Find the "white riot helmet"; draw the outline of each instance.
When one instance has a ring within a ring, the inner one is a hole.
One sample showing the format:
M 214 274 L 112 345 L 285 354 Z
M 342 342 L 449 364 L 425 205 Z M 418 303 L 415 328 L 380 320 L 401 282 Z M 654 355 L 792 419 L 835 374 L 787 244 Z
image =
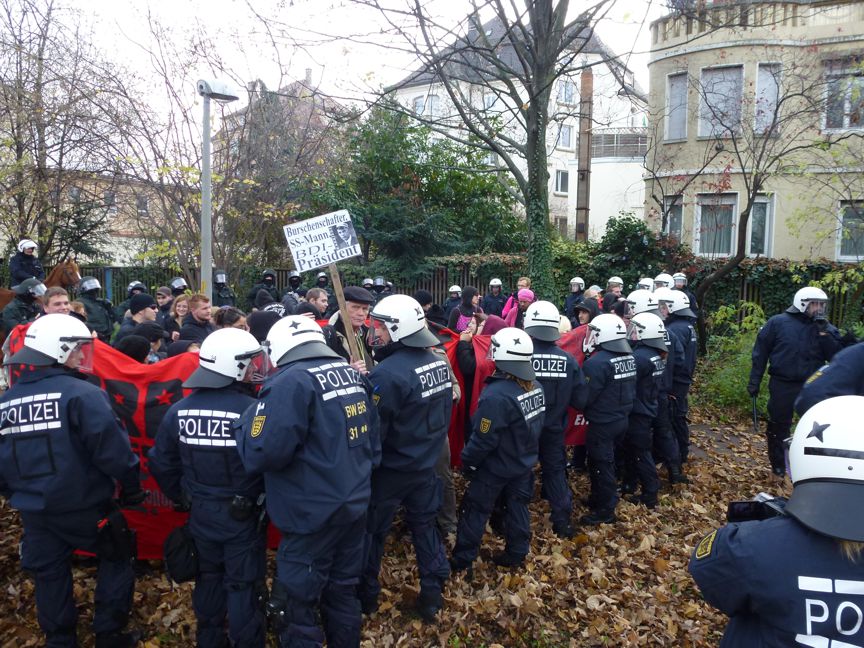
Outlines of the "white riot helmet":
M 78 288 L 80 292 L 84 293 L 89 291 L 101 289 L 101 285 L 97 278 L 90 276 L 88 276 L 81 279 L 80 283 Z
M 654 283 L 653 279 L 649 278 L 641 278 L 637 284 L 637 289 L 645 290 L 651 292 L 654 290 Z
M 816 404 L 802 416 L 796 427 L 789 450 L 790 475 L 795 487 L 784 511 L 812 531 L 835 538 L 859 542 L 864 541 L 864 437 L 860 429 L 860 421 L 864 419 L 864 396 L 846 395 L 827 399 Z
M 491 287 L 500 287 L 502 286 L 502 282 L 500 278 L 494 278 L 490 280 L 489 285 Z
M 497 368 L 523 380 L 534 380 L 535 376 L 532 362 L 533 350 L 533 343 L 530 336 L 523 330 L 511 327 L 507 327 L 500 330 L 491 337 L 490 354 Z
M 660 317 L 652 313 L 647 312 L 643 312 L 631 317 L 630 324 L 629 336 L 631 340 L 637 340 L 645 345 L 656 349 L 665 352 L 667 351 L 666 340 L 667 335 L 665 327 Z
M 56 363 L 63 365 L 73 357 L 75 362 L 74 368 L 88 372 L 92 370 L 93 350 L 93 340 L 91 332 L 84 323 L 72 316 L 60 313 L 44 315 L 38 318 L 29 326 L 25 335 L 24 347 L 7 360 L 7 364 L 25 364 L 39 366 L 50 366 Z
M 341 357 L 326 345 L 324 334 L 320 326 L 313 319 L 300 315 L 290 315 L 282 318 L 273 324 L 268 333 L 266 339 L 270 347 L 270 357 L 277 367 L 303 359 L 317 357 Z
M 688 296 L 680 290 L 672 290 L 673 298 L 671 305 L 669 306 L 669 310 L 672 314 L 685 317 L 696 317 L 695 313 L 690 308 L 690 301 Z
M 553 342 L 559 339 L 561 335 L 559 328 L 560 320 L 560 315 L 558 310 L 555 305 L 547 301 L 537 301 L 530 305 L 524 316 L 523 328 L 531 337 L 542 341 Z
M 272 368 L 269 355 L 269 344 L 262 345 L 248 332 L 240 329 L 224 328 L 215 331 L 207 336 L 202 343 L 199 352 L 199 366 L 182 385 L 186 388 L 220 388 L 228 386 L 235 382 L 262 382 L 270 372 Z
M 598 347 L 609 351 L 631 353 L 631 348 L 627 340 L 627 328 L 624 320 L 614 314 L 601 314 L 594 318 L 588 325 L 588 332 L 583 343 L 583 350 L 586 354 L 592 352 Z
M 438 338 L 428 330 L 426 324 L 425 313 L 418 301 L 408 295 L 393 295 L 381 301 L 373 308 L 369 317 L 374 321 L 381 322 L 388 332 L 392 342 L 400 342 L 407 347 L 427 348 L 439 344 Z
M 820 307 L 814 315 L 816 317 L 824 317 L 826 307 L 828 298 L 824 291 L 815 287 L 809 286 L 800 289 L 795 293 L 792 304 L 792 308 L 797 309 L 797 312 L 806 313 L 811 302 L 820 304 Z
M 671 288 L 674 284 L 674 279 L 670 274 L 666 273 L 660 273 L 654 278 L 654 282 L 655 288 Z
M 448 291 L 451 295 L 455 292 L 457 296 L 461 297 L 462 288 L 458 285 L 451 285 Z
M 624 283 L 622 279 L 618 276 L 613 276 L 608 279 L 607 283 L 607 287 L 618 285 L 623 287 Z
M 585 282 L 582 278 L 577 276 L 572 278 L 569 283 L 572 292 L 577 292 L 572 289 L 576 286 L 579 291 L 584 291 L 585 287 Z
M 658 304 L 658 309 L 660 313 L 661 317 L 665 318 L 669 314 L 671 314 L 671 308 L 674 301 L 676 292 L 680 293 L 680 291 L 675 291 L 667 287 L 657 287 L 654 292 L 653 295 Z
M 24 253 L 26 249 L 34 249 L 34 255 L 36 255 L 38 245 L 33 240 L 29 239 L 23 239 L 18 243 L 17 248 L 19 252 Z
M 659 303 L 655 295 L 651 291 L 641 288 L 631 292 L 626 299 L 634 315 L 646 312 L 656 312 L 659 307 Z
M 672 275 L 674 286 L 680 288 L 686 287 L 688 282 L 687 276 L 682 272 L 678 272 Z

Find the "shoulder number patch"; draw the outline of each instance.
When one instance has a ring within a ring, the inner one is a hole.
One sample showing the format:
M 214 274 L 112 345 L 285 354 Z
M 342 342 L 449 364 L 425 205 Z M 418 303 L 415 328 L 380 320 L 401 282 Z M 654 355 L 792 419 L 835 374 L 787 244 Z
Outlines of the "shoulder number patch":
M 488 433 L 491 428 L 492 423 L 490 419 L 486 418 L 481 418 L 479 430 L 482 434 Z
M 697 546 L 695 552 L 695 556 L 697 560 L 700 560 L 710 556 L 713 548 L 713 544 L 717 533 L 716 529 L 701 540 Z
M 259 436 L 262 432 L 266 420 L 266 416 L 254 416 L 252 424 L 250 434 L 250 436 L 254 438 Z

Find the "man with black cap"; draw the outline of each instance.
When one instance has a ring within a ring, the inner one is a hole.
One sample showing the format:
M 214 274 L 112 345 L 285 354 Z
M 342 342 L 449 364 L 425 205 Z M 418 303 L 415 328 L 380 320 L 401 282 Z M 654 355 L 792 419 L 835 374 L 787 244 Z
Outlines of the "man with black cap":
M 326 344 L 334 351 L 362 373 L 367 372 L 369 367 L 374 363 L 370 346 L 367 337 L 369 330 L 366 324 L 370 309 L 375 301 L 374 295 L 360 286 L 349 286 L 344 289 L 344 297 L 350 321 L 350 334 L 354 334 L 361 358 L 351 358 L 350 351 L 346 335 L 346 327 L 338 311 L 330 317 L 329 324 L 323 328 Z
M 266 571 L 264 525 L 260 524 L 263 499 L 263 480 L 261 476 L 247 474 L 237 449 L 233 428 L 245 410 L 255 405 L 251 384 L 263 381 L 270 369 L 268 350 L 249 333 L 240 329 L 226 328 L 215 331 L 203 341 L 200 351 L 200 367 L 182 384 L 194 392 L 171 407 L 162 419 L 154 446 L 149 453 L 149 469 L 163 491 L 178 507 L 191 508 L 189 527 L 199 555 L 199 573 L 196 578 L 193 603 L 197 620 L 197 645 L 204 648 L 232 645 L 259 648 L 265 646 L 266 624 L 261 603 Z M 228 637 L 225 630 L 226 616 L 228 621 Z
M 157 314 L 156 321 L 168 331 L 177 331 L 179 334 L 179 328 L 173 320 L 170 312 L 174 298 L 171 288 L 167 286 L 160 286 L 155 293 L 155 297 L 157 304 Z M 169 319 L 174 326 L 169 325 Z
M 151 295 L 144 293 L 137 293 L 129 301 L 129 311 L 132 315 L 125 319 L 119 328 L 114 338 L 114 345 L 128 335 L 132 335 L 136 326 L 141 323 L 147 321 L 155 321 L 157 312 L 157 303 Z

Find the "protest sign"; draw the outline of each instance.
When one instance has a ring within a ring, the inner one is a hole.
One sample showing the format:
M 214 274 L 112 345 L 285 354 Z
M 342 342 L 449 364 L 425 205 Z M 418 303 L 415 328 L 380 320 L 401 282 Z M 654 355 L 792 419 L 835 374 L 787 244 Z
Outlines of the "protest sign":
M 283 229 L 297 269 L 302 272 L 329 265 L 361 254 L 359 243 L 348 210 L 340 210 L 312 218 L 285 225 Z

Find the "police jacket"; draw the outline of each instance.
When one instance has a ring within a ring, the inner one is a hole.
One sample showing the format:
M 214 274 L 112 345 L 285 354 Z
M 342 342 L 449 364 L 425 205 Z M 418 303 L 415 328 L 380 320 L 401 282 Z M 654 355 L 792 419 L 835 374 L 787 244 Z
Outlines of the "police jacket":
M 696 364 L 697 354 L 697 341 L 695 329 L 691 318 L 674 315 L 668 317 L 664 323 L 667 331 L 678 338 L 682 345 L 684 353 L 684 362 L 683 367 L 677 367 L 673 379 L 675 383 L 691 385 Z
M 477 409 L 472 420 L 472 434 L 461 454 L 463 464 L 482 480 L 484 476 L 508 479 L 521 476 L 531 471 L 538 459 L 539 438 L 544 425 L 545 401 L 543 388 L 534 382 L 534 388 L 527 392 L 515 381 L 499 371 L 486 379 L 486 385 L 479 398 Z
M 679 375 L 679 381 L 684 382 L 687 376 L 685 364 L 685 356 L 683 346 L 677 336 L 667 333 L 666 339 L 667 353 L 665 371 L 660 386 L 660 394 L 668 394 L 672 393 L 675 380 L 676 371 Z
M 636 389 L 636 367 L 635 360 L 631 354 L 611 351 L 600 348 L 592 353 L 584 362 L 582 368 L 588 387 L 587 401 L 583 411 L 588 422 L 593 425 L 625 422 L 632 410 Z
M 579 291 L 577 292 L 572 292 L 567 295 L 564 305 L 564 314 L 569 319 L 575 317 L 574 307 L 579 304 L 584 301 L 584 291 Z
M 120 426 L 111 409 L 107 393 L 85 380 L 82 374 L 57 366 L 37 369 L 23 374 L 0 399 L 0 477 L 4 491 L 11 492 L 10 504 L 16 509 L 29 512 L 56 513 L 85 509 L 111 499 L 115 490 L 114 479 L 126 490 L 138 490 L 138 457 L 131 449 L 128 435 Z
M 34 299 L 28 300 L 16 295 L 4 308 L 2 312 L 2 323 L 8 333 L 17 325 L 33 321 L 41 312 L 41 310 Z
M 842 350 L 833 357 L 830 363 L 820 368 L 807 379 L 795 403 L 795 410 L 801 416 L 811 407 L 820 401 L 837 396 L 846 395 L 864 395 L 864 341 Z
M 501 293 L 494 295 L 489 292 L 482 299 L 480 305 L 483 312 L 487 315 L 494 315 L 501 317 L 502 313 L 507 297 Z
M 407 347 L 397 341 L 375 351 L 376 365 L 368 377 L 373 386 L 375 402 L 380 419 L 382 452 L 381 467 L 402 472 L 415 472 L 433 469 L 448 431 L 451 417 L 453 392 L 450 370 L 447 362 L 426 349 Z
M 21 252 L 17 252 L 10 260 L 9 266 L 11 287 L 17 285 L 29 278 L 38 278 L 40 281 L 45 279 L 45 273 L 40 261 L 35 255 L 27 255 Z
M 179 339 L 184 340 L 193 340 L 199 344 L 203 342 L 206 337 L 215 330 L 215 326 L 209 321 L 199 322 L 190 311 L 184 318 L 182 327 L 180 329 Z
M 257 402 L 246 388 L 236 383 L 221 389 L 196 389 L 193 393 L 172 405 L 165 415 L 159 427 L 154 447 L 148 453 L 148 468 L 163 492 L 174 502 L 182 502 L 184 493 L 192 499 L 229 500 L 239 494 L 254 501 L 263 489 L 263 481 L 260 475 L 248 475 L 238 454 L 234 428 L 243 412 Z
M 328 354 L 298 361 L 285 366 L 267 380 L 259 396 L 259 401 L 248 408 L 241 417 L 236 433 L 237 449 L 247 471 L 264 476 L 268 513 L 275 526 L 283 532 L 309 534 L 329 524 L 347 524 L 366 514 L 371 494 L 371 472 L 380 460 L 380 444 L 377 414 L 372 402 L 371 389 L 367 381 L 348 364 Z
M 213 303 L 216 307 L 229 306 L 236 306 L 236 296 L 232 289 L 226 285 L 222 285 L 213 295 L 214 298 Z
M 584 407 L 587 394 L 587 388 L 581 369 L 572 356 L 558 347 L 555 343 L 534 339 L 534 351 L 532 362 L 537 382 L 542 386 L 545 398 L 545 418 L 544 429 L 559 432 L 566 427 L 569 406 L 580 410 Z
M 85 307 L 87 314 L 87 325 L 94 330 L 101 339 L 105 340 L 109 339 L 112 333 L 115 320 L 114 311 L 110 301 L 106 299 L 97 297 L 94 295 L 86 293 L 79 295 L 78 299 Z
M 453 309 L 458 307 L 461 303 L 461 297 L 454 298 L 450 297 L 443 305 L 443 308 L 445 317 L 449 319 L 450 313 Z
M 250 309 L 255 306 L 255 301 L 260 290 L 265 290 L 270 294 L 274 301 L 279 302 L 280 300 L 279 292 L 275 285 L 276 284 L 268 284 L 261 282 L 254 285 L 247 294 L 247 301 Z
M 657 349 L 642 344 L 637 342 L 633 349 L 633 356 L 636 362 L 636 390 L 632 413 L 653 418 L 658 415 L 658 399 L 660 391 L 660 387 L 664 380 L 666 361 Z
M 752 365 L 749 384 L 758 388 L 767 363 L 769 375 L 785 381 L 802 382 L 833 357 L 842 347 L 838 330 L 833 326 L 827 323 L 824 336 L 820 335 L 821 331 L 816 321 L 793 308 L 785 312 L 771 317 L 759 331 L 752 353 Z
M 864 581 L 864 566 L 849 561 L 842 555 L 837 541 L 809 530 L 792 518 L 783 516 L 766 520 L 729 524 L 703 538 L 693 552 L 689 568 L 706 601 L 730 617 L 720 648 L 788 648 L 794 646 L 864 646 L 864 626 L 861 622 L 862 599 L 861 586 Z

